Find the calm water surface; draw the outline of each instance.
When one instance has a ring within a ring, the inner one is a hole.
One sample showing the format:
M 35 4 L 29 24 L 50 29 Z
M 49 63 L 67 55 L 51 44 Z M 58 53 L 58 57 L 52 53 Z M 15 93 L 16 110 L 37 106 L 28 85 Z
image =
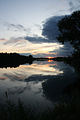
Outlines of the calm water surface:
M 55 104 L 56 103 L 61 99 L 64 93 L 64 90 L 67 86 L 76 81 L 76 76 L 77 76 L 75 72 L 74 68 L 68 65 L 63 63 L 63 62 L 45 61 L 34 61 L 33 64 L 29 65 L 29 64 L 22 65 L 16 68 L 0 68 L 0 104 L 3 105 L 1 104 L 5 105 L 6 103 L 6 99 L 8 99 L 14 103 L 14 104 L 18 104 L 17 103 L 19 99 L 23 102 L 24 106 L 26 106 L 34 108 L 36 110 L 45 110 L 48 108 L 53 108 Z

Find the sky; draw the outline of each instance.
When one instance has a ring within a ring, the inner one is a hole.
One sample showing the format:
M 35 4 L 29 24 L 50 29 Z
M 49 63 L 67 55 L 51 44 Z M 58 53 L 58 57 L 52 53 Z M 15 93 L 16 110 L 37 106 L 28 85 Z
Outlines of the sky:
M 57 32 L 56 22 L 57 24 L 57 22 L 62 16 L 71 14 L 73 11 L 78 10 L 79 10 L 80 6 L 80 0 L 0 0 L 0 52 L 14 52 L 30 54 L 36 55 L 41 56 L 39 55 L 49 56 L 53 56 L 58 53 L 60 48 L 62 51 L 66 51 L 62 49 L 64 46 L 56 42 L 55 37 L 51 36 L 50 35 L 49 33 L 46 33 L 47 26 L 52 30 L 55 32 L 50 31 L 53 33 L 51 35 L 54 33 L 54 36 Z M 51 28 L 52 24 L 51 25 L 51 21 L 53 21 L 55 27 L 55 31 Z M 54 51 L 58 51 L 58 52 L 54 52 Z M 64 48 L 67 49 L 67 47 Z

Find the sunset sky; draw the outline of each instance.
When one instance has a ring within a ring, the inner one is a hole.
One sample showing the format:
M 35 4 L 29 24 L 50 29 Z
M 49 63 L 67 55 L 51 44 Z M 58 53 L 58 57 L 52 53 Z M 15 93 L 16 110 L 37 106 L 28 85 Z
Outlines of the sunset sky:
M 63 53 L 64 51 L 64 54 L 67 53 L 68 46 L 70 49 L 69 45 L 65 46 L 65 49 L 64 46 L 56 42 L 55 37 L 52 37 L 48 34 L 46 34 L 46 31 L 44 31 L 47 27 L 47 26 L 51 26 L 51 20 L 53 20 L 54 24 L 56 20 L 57 22 L 57 19 L 60 19 L 60 16 L 67 15 L 71 14 L 73 11 L 78 10 L 79 10 L 80 6 L 80 0 L 0 0 L 0 52 L 15 52 L 22 53 L 31 54 L 39 56 L 54 56 L 59 53 L 60 48 Z M 54 28 L 54 35 L 56 30 Z M 54 17 L 57 16 L 59 17 Z M 62 53 L 60 54 L 63 55 Z M 48 24 L 49 22 L 49 25 Z M 44 28 L 45 26 L 45 29 Z

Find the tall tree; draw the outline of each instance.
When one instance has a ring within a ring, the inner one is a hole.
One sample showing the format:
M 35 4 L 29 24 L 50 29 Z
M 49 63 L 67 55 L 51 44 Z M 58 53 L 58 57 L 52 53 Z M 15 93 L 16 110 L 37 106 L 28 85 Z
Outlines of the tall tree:
M 75 51 L 79 52 L 80 54 L 80 11 L 77 11 L 68 16 L 66 16 L 61 20 L 59 21 L 58 25 L 60 33 L 58 37 L 58 40 L 63 43 L 66 41 L 69 41 L 75 49 Z

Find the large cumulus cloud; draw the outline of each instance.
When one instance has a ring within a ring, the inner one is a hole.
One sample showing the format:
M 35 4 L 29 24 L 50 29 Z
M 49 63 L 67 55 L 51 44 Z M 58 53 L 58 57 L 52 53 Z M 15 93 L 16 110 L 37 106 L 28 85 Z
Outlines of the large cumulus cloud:
M 59 21 L 60 20 L 65 16 L 54 16 L 50 18 L 46 20 L 47 21 L 43 24 L 42 35 L 44 36 L 50 40 L 54 41 L 55 39 L 56 41 L 58 34 L 59 36 L 60 31 L 59 33 L 58 25 L 57 25 Z
M 60 33 L 59 29 L 58 28 L 58 24 L 59 20 L 60 20 L 65 16 L 55 16 L 54 18 L 54 16 L 50 18 L 46 20 L 46 21 L 43 25 L 42 35 L 44 36 L 49 40 L 53 42 L 59 41 L 57 39 L 57 38 Z M 57 50 L 49 52 L 52 53 L 56 52 L 55 53 L 59 56 L 63 56 L 70 55 L 72 54 L 74 50 L 70 44 L 71 43 L 67 42 L 63 45 L 65 46 Z

